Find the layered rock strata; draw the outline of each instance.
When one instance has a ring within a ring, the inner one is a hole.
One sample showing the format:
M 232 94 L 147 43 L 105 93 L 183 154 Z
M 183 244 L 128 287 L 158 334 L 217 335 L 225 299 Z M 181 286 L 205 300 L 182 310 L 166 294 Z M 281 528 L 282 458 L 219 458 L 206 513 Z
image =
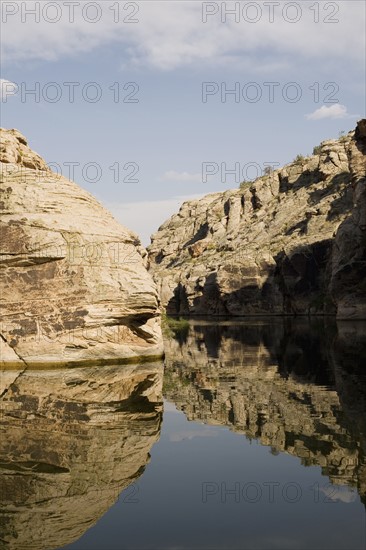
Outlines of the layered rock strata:
M 135 483 L 143 472 L 150 457 L 150 449 L 159 438 L 162 413 L 162 381 L 163 367 L 161 363 L 146 364 L 138 366 L 129 365 L 46 370 L 0 371 L 1 383 L 0 491 L 2 503 L 0 517 L 0 539 L 5 548 L 20 550 L 49 550 L 62 547 L 78 539 L 114 505 L 122 491 L 130 486 L 123 498 L 132 502 L 138 497 Z
M 271 171 L 253 182 L 244 183 L 237 189 L 208 195 L 199 200 L 185 202 L 177 213 L 164 223 L 153 236 L 149 251 L 150 268 L 159 287 L 162 303 L 169 314 L 240 315 L 265 314 L 337 314 L 339 318 L 366 318 L 366 286 L 366 223 L 365 175 L 366 169 L 365 120 L 358 122 L 356 130 L 336 140 L 323 141 L 310 157 L 300 157 L 280 170 Z
M 1 214 L 0 236 L 1 240 L 0 258 L 1 298 L 0 348 L 3 363 L 24 365 L 46 363 L 69 364 L 94 361 L 101 362 L 149 358 L 163 354 L 157 289 L 146 269 L 146 253 L 135 234 L 122 226 L 88 193 L 69 180 L 50 171 L 43 159 L 28 147 L 26 139 L 16 130 L 1 130 L 0 164 L 1 172 L 0 202 Z

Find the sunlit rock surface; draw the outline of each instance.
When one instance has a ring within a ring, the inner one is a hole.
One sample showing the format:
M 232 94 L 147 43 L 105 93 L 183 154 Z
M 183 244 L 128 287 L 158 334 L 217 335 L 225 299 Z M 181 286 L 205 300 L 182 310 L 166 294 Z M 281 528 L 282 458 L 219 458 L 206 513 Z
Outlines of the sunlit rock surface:
M 339 227 L 333 248 L 332 265 L 331 292 L 338 305 L 338 317 L 345 319 L 360 318 L 366 319 L 366 120 L 362 120 L 358 125 L 355 132 L 355 137 L 350 143 L 348 154 L 354 192 L 354 207 L 351 215 Z
M 0 294 L 1 304 L 0 333 L 0 361 L 7 364 L 71 363 L 116 361 L 163 355 L 157 289 L 146 269 L 146 253 L 136 235 L 118 223 L 96 199 L 73 182 L 49 170 L 44 160 L 29 148 L 25 137 L 15 130 L 0 129 L 0 210 L 1 214 L 0 235 Z
M 357 486 L 362 499 L 366 499 L 366 374 L 363 369 L 366 362 L 366 326 L 349 325 L 343 326 L 324 325 L 320 322 L 309 326 L 304 322 L 292 323 L 288 320 L 270 325 L 260 324 L 215 326 L 194 322 L 189 330 L 166 340 L 165 396 L 176 404 L 187 416 L 188 420 L 199 420 L 210 424 L 227 425 L 232 429 L 271 447 L 273 453 L 284 452 L 299 457 L 305 466 L 318 465 L 334 484 Z
M 151 270 L 159 287 L 162 303 L 169 314 L 232 315 L 270 314 L 337 314 L 338 318 L 366 318 L 366 210 L 365 187 L 366 159 L 366 120 L 358 122 L 357 129 L 338 139 L 325 141 L 315 148 L 312 156 L 296 158 L 292 163 L 268 173 L 252 182 L 242 183 L 241 188 L 207 195 L 199 200 L 185 202 L 177 213 L 167 220 L 152 237 L 152 242 L 148 249 Z
M 0 494 L 1 498 L 0 539 L 5 548 L 17 550 L 51 550 L 73 542 L 83 535 L 116 501 L 121 492 L 139 478 L 149 460 L 149 451 L 159 437 L 162 413 L 162 381 L 163 367 L 160 362 L 136 366 L 111 366 L 48 370 L 0 371 L 2 385 L 0 439 Z M 130 497 L 133 498 L 134 488 L 132 484 Z

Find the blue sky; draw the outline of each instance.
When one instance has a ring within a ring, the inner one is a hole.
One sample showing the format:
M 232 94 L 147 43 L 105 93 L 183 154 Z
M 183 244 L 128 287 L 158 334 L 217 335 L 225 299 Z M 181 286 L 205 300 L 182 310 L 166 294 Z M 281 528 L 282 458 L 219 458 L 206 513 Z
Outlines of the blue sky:
M 357 119 L 365 115 L 365 3 L 361 1 L 237 2 L 162 1 L 128 2 L 83 2 L 70 3 L 64 2 L 2 2 L 2 79 L 17 84 L 17 89 L 2 81 L 1 126 L 16 128 L 26 135 L 31 146 L 49 162 L 60 166 L 64 175 L 71 174 L 70 164 L 75 162 L 73 180 L 92 193 L 112 211 L 120 222 L 137 232 L 145 245 L 149 243 L 149 235 L 188 198 L 238 186 L 238 179 L 249 179 L 260 173 L 266 163 L 281 165 L 291 161 L 297 154 L 309 154 L 318 142 L 354 128 Z M 214 174 L 203 179 L 206 164 Z M 37 98 L 26 91 L 37 88 Z M 228 171 L 237 169 L 236 173 L 224 175 L 225 166 Z M 69 101 L 71 87 L 74 91 L 74 102 Z M 208 91 L 203 102 L 202 93 Z

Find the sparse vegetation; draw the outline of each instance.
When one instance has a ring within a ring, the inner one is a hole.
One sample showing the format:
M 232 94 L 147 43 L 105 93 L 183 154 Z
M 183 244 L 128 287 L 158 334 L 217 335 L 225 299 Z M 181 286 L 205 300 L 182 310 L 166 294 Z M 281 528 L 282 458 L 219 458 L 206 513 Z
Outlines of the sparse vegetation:
M 243 190 L 244 189 L 245 189 L 249 188 L 252 183 L 251 181 L 244 181 L 246 180 L 242 181 L 239 185 L 239 188 Z
M 313 155 L 319 155 L 321 151 L 321 147 L 322 146 L 318 145 L 314 147 L 313 150 Z
M 304 161 L 305 159 L 305 157 L 303 155 L 299 154 L 295 157 L 294 162 L 296 163 L 300 163 Z
M 174 318 L 167 316 L 165 312 L 163 315 L 162 313 L 162 318 L 161 322 L 162 330 L 164 336 L 169 338 L 182 336 L 187 336 L 189 329 L 189 324 L 188 320 L 181 318 Z
M 263 171 L 264 175 L 268 175 L 272 174 L 274 170 L 273 166 L 266 166 Z
M 343 130 L 339 132 L 339 141 L 343 142 L 347 141 L 347 135 L 346 135 L 344 130 Z

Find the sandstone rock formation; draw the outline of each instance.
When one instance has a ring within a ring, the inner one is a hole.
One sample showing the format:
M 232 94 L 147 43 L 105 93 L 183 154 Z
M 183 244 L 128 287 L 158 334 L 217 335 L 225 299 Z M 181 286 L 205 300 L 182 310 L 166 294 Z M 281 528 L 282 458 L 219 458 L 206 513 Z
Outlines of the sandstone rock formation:
M 117 361 L 162 355 L 162 344 L 157 290 L 152 278 L 146 271 L 146 252 L 135 235 L 121 225 L 89 194 L 67 179 L 50 171 L 44 161 L 28 147 L 26 139 L 16 130 L 1 130 L 0 166 L 1 170 L 0 206 L 1 212 L 0 239 L 1 304 L 0 349 L 2 362 L 23 365 L 42 363 L 60 363 L 71 364 L 83 361 Z
M 333 484 L 357 487 L 362 500 L 366 503 L 366 391 L 364 367 L 366 356 L 365 327 L 349 326 L 338 328 L 318 322 L 310 326 L 304 321 L 294 323 L 287 319 L 270 325 L 259 322 L 250 325 L 240 324 L 212 325 L 194 321 L 186 337 L 180 340 L 168 339 L 165 344 L 166 354 L 166 367 L 164 381 L 164 395 L 184 412 L 189 420 L 198 420 L 208 424 L 229 426 L 234 431 L 259 440 L 264 445 L 270 446 L 273 453 L 284 452 L 299 457 L 305 466 L 318 465 Z
M 179 212 L 164 223 L 153 237 L 149 249 L 150 268 L 160 289 L 162 304 L 169 314 L 207 314 L 226 315 L 269 314 L 336 314 L 340 317 L 365 318 L 366 291 L 365 286 L 365 225 L 366 213 L 365 190 L 365 121 L 360 121 L 356 130 L 337 140 L 324 141 L 310 157 L 297 159 L 283 168 L 264 175 L 253 182 L 241 185 L 240 189 L 211 194 L 199 200 L 184 203 Z
M 2 415 L 0 445 L 0 491 L 2 503 L 0 515 L 0 542 L 7 548 L 17 550 L 52 550 L 71 543 L 81 537 L 117 500 L 121 492 L 132 484 L 123 499 L 139 499 L 138 488 L 134 483 L 143 472 L 150 458 L 149 451 L 159 437 L 162 413 L 162 391 L 163 363 L 146 363 L 138 366 L 129 365 L 46 370 L 0 371 L 3 386 L 1 403 Z
M 338 316 L 342 318 L 361 318 L 366 319 L 366 120 L 362 120 L 358 125 L 355 132 L 355 139 L 351 141 L 348 151 L 348 155 L 354 193 L 354 207 L 351 215 L 339 227 L 333 248 L 332 265 L 331 291 L 338 305 Z

